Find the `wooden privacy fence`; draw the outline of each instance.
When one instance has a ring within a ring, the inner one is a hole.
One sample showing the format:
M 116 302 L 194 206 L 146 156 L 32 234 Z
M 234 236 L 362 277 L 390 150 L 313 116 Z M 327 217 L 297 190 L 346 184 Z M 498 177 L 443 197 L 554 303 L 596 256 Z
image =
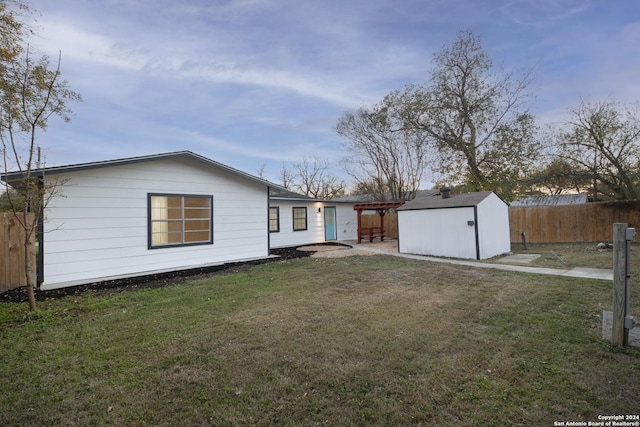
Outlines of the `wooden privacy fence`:
M 397 215 L 395 212 L 387 212 L 384 216 L 384 222 L 385 238 L 398 238 Z M 361 224 L 363 228 L 378 227 L 380 226 L 380 217 L 376 212 L 371 214 L 363 214 L 361 218 Z
M 614 223 L 628 223 L 630 227 L 640 228 L 640 200 L 631 201 L 601 202 L 576 205 L 509 208 L 511 242 L 522 242 L 521 233 L 526 232 L 526 241 L 532 243 L 591 242 L 601 241 L 606 242 L 612 242 L 612 227 Z
M 612 241 L 612 228 L 614 223 L 626 223 L 633 228 L 640 229 L 640 200 L 632 201 L 600 202 L 577 205 L 525 207 L 509 209 L 510 233 L 511 242 L 522 242 L 521 233 L 525 231 L 527 242 L 532 243 L 592 242 L 602 241 L 607 243 Z M 389 211 L 384 217 L 385 236 L 391 238 L 398 238 L 397 221 L 397 214 Z M 380 227 L 380 216 L 374 213 L 362 215 L 362 228 Z
M 2 292 L 22 286 L 26 286 L 24 246 L 24 241 L 25 231 L 13 213 L 0 213 L 0 292 Z M 29 254 L 32 258 L 33 272 L 33 281 L 35 284 L 36 267 L 35 244 L 35 233 L 33 233 L 29 247 L 30 249 Z M 27 220 L 32 222 L 32 217 Z

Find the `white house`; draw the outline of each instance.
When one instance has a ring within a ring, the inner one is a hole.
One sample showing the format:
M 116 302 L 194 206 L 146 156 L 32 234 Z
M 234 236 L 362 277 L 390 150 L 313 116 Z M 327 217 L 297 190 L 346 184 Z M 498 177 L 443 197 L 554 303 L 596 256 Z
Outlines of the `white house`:
M 33 173 L 48 182 L 58 181 L 61 185 L 46 207 L 40 238 L 39 259 L 39 282 L 44 290 L 102 281 L 269 257 L 269 196 L 284 189 L 261 179 L 187 151 L 171 153 L 101 162 L 48 168 Z M 20 179 L 20 175 L 8 173 L 4 178 L 10 182 Z
M 270 247 L 275 248 L 296 246 L 334 241 L 356 240 L 357 236 L 357 215 L 353 208 L 353 203 L 335 202 L 330 200 L 326 201 L 319 200 L 292 192 L 281 192 L 270 197 L 269 215 Z
M 452 195 L 447 191 L 443 191 L 441 196 L 418 197 L 397 209 L 398 217 L 399 252 L 403 253 L 472 259 L 487 259 L 510 251 L 510 238 L 508 205 L 494 193 L 490 191 Z

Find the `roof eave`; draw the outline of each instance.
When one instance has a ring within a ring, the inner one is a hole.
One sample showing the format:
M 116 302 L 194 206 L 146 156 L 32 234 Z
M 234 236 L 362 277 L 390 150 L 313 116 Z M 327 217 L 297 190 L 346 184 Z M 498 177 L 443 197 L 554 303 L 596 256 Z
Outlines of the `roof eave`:
M 278 193 L 288 190 L 278 185 L 218 162 L 199 155 L 189 151 L 181 151 L 119 159 L 98 162 L 94 162 L 61 166 L 47 167 L 30 171 L 31 176 L 38 177 L 42 177 L 48 175 L 54 175 L 82 170 L 87 170 L 115 166 L 128 165 L 150 161 L 183 157 L 196 160 L 217 168 L 245 178 L 249 180 L 266 186 Z M 25 173 L 17 170 L 16 172 L 8 172 L 2 175 L 2 180 L 6 182 L 18 181 L 24 179 Z

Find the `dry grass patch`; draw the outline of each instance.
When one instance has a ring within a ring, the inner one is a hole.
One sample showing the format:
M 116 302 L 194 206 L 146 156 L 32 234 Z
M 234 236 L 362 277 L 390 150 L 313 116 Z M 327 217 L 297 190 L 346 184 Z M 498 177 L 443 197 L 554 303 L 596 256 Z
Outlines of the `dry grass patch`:
M 612 269 L 613 263 L 613 253 L 612 249 L 597 249 L 595 241 L 585 243 L 559 243 L 527 244 L 527 249 L 524 249 L 522 244 L 512 244 L 512 252 L 526 254 L 539 254 L 542 256 L 528 265 L 543 267 L 555 268 L 574 267 L 587 267 L 608 269 Z M 631 257 L 633 270 L 640 271 L 640 254 L 634 254 Z M 560 260 L 549 252 L 553 251 L 562 259 Z
M 218 276 L 160 289 L 140 291 L 103 298 L 91 295 L 44 303 L 41 318 L 22 318 L 26 306 L 9 304 L 2 325 L 0 379 L 4 385 L 0 425 L 437 425 L 552 425 L 554 420 L 596 420 L 597 414 L 630 413 L 637 409 L 640 379 L 640 350 L 615 350 L 600 339 L 599 312 L 611 303 L 608 283 L 475 269 L 382 256 L 353 257 L 331 259 L 311 258 L 259 266 L 242 273 Z M 73 308 L 87 309 L 70 318 L 61 314 Z

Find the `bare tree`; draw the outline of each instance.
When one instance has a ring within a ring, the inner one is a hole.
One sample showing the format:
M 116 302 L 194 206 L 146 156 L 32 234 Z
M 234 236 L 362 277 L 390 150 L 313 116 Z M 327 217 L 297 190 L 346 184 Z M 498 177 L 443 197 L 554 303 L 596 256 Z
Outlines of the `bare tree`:
M 317 199 L 326 200 L 344 195 L 346 186 L 345 181 L 330 172 L 329 167 L 329 163 L 314 156 L 313 161 L 305 158 L 300 162 L 293 165 L 294 173 L 292 183 L 292 189 L 300 193 Z
M 600 102 L 581 101 L 578 107 L 571 109 L 571 119 L 566 122 L 559 136 L 564 156 L 579 165 L 583 171 L 589 171 L 592 179 L 592 195 L 594 199 L 637 199 L 640 195 L 640 117 L 637 110 L 613 100 L 608 99 Z
M 33 260 L 29 255 L 29 247 L 37 230 L 37 224 L 41 220 L 46 203 L 55 192 L 56 183 L 45 180 L 43 176 L 38 176 L 33 171 L 41 166 L 39 152 L 36 142 L 37 132 L 46 131 L 48 121 L 51 116 L 58 116 L 66 121 L 70 121 L 70 112 L 66 102 L 80 100 L 80 96 L 68 88 L 68 83 L 60 78 L 60 54 L 52 69 L 49 57 L 43 54 L 35 58 L 28 44 L 24 43 L 25 38 L 21 25 L 17 23 L 17 32 L 8 39 L 2 34 L 3 42 L 10 41 L 14 45 L 2 51 L 12 53 L 1 58 L 3 71 L 0 75 L 0 140 L 2 147 L 4 170 L 8 170 L 9 164 L 18 169 L 19 178 L 12 181 L 12 185 L 20 194 L 24 200 L 24 209 L 20 212 L 17 204 L 12 201 L 11 192 L 7 191 L 10 207 L 24 231 L 25 262 L 29 305 L 32 310 L 36 309 L 34 290 L 37 284 L 33 281 L 35 266 Z M 6 20 L 6 14 L 12 15 L 5 2 L 0 1 L 0 12 Z M 5 182 L 6 190 L 10 189 Z
M 427 171 L 430 151 L 427 133 L 420 129 L 406 125 L 404 111 L 407 100 L 406 93 L 395 91 L 389 94 L 378 104 L 370 108 L 361 108 L 354 112 L 347 112 L 339 120 L 336 127 L 336 132 L 347 140 L 345 144 L 350 156 L 346 163 L 346 169 L 359 186 L 369 187 L 378 200 L 390 199 L 396 201 L 413 199 Z
M 265 176 L 266 164 L 264 163 L 262 163 L 259 167 L 255 169 L 256 173 L 257 176 L 262 179 L 266 179 Z
M 293 190 L 293 183 L 294 177 L 292 172 L 288 169 L 286 164 L 283 162 L 280 173 L 279 179 L 281 186 L 288 190 Z
M 350 195 L 369 195 L 373 196 L 374 200 L 380 201 L 384 201 L 388 198 L 390 193 L 388 188 L 385 184 L 381 182 L 377 182 L 372 180 L 373 181 L 357 181 L 349 192 Z

